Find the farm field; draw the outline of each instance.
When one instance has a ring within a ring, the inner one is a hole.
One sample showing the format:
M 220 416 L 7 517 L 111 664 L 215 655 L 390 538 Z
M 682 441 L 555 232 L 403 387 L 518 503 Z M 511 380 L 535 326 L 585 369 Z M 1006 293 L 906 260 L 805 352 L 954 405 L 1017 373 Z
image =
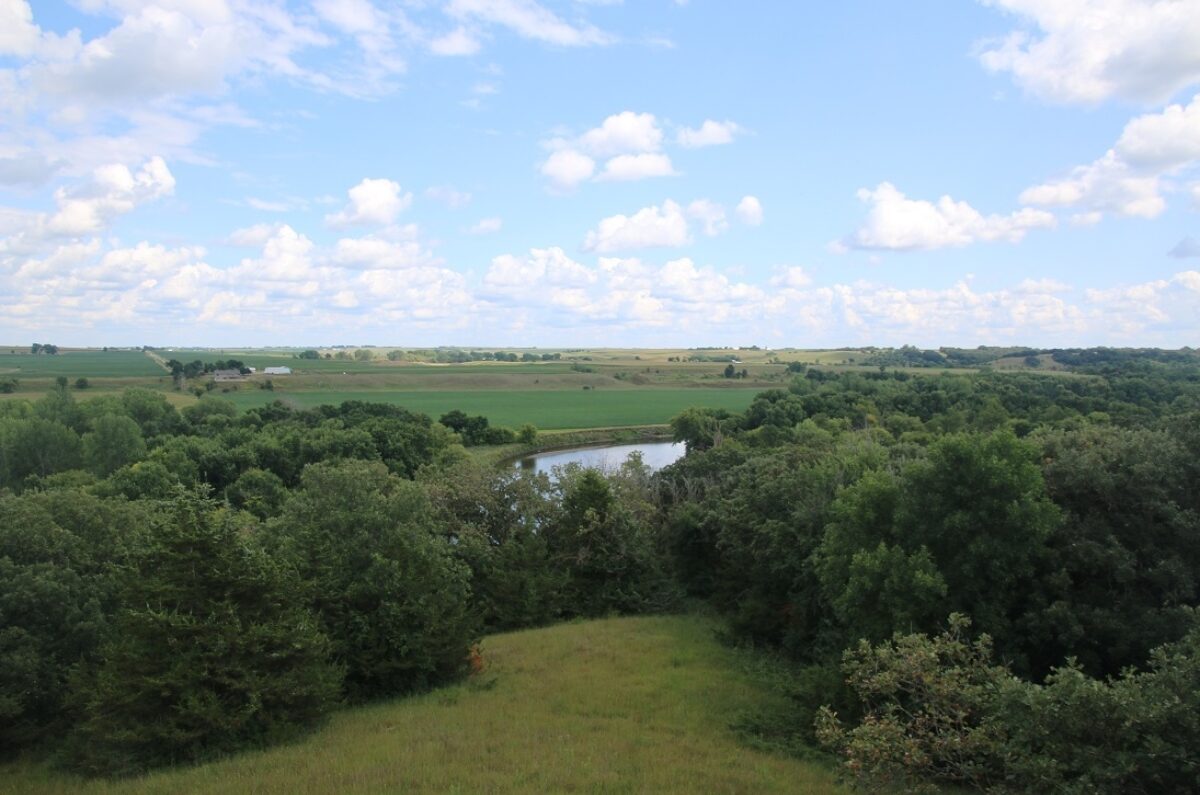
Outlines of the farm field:
M 140 351 L 67 350 L 54 355 L 33 355 L 29 353 L 0 348 L 0 376 L 9 376 L 35 378 L 52 378 L 63 376 L 70 378 L 87 377 L 137 378 L 165 375 L 164 369 Z
M 275 392 L 253 389 L 219 395 L 244 409 L 265 405 L 275 399 L 302 408 L 353 400 L 390 403 L 427 414 L 435 419 L 454 408 L 470 414 L 486 416 L 494 424 L 516 427 L 529 421 L 541 429 L 586 428 L 662 424 L 686 408 L 697 406 L 742 411 L 751 403 L 759 388 L 697 388 L 679 389 L 656 388 L 596 390 L 458 390 L 452 391 L 326 390 L 310 392 Z
M 714 640 L 715 624 L 699 617 L 612 618 L 492 636 L 482 642 L 486 670 L 469 681 L 420 696 L 337 712 L 327 727 L 292 745 L 241 754 L 224 761 L 116 782 L 82 781 L 30 763 L 0 767 L 0 777 L 8 791 L 37 795 L 147 795 L 151 793 L 199 793 L 558 792 L 842 792 L 824 766 L 750 748 L 728 728 L 732 719 L 752 711 L 788 708 L 787 699 L 747 674 L 740 655 Z

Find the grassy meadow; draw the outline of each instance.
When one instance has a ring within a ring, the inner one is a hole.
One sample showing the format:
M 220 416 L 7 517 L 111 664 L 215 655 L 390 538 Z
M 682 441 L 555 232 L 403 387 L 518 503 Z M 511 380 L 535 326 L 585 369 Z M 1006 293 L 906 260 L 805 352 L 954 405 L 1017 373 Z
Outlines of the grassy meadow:
M 487 416 L 492 423 L 512 427 L 528 422 L 546 430 L 664 424 L 687 407 L 698 406 L 742 411 L 749 405 L 758 389 L 693 388 L 686 389 L 645 388 L 635 389 L 555 391 L 479 390 L 397 392 L 384 390 L 355 391 L 274 392 L 263 390 L 242 390 L 221 395 L 243 408 L 257 407 L 277 399 L 294 406 L 306 408 L 322 404 L 354 400 L 391 403 L 437 418 L 454 408 L 470 414 Z
M 608 619 L 491 636 L 482 643 L 486 670 L 463 683 L 416 697 L 342 711 L 323 729 L 292 745 L 242 754 L 223 761 L 120 781 L 84 781 L 31 762 L 0 767 L 0 789 L 32 795 L 127 795 L 157 793 L 303 793 L 454 792 L 527 793 L 544 792 L 817 793 L 842 791 L 824 766 L 753 749 L 741 741 L 729 727 L 742 713 L 787 707 L 782 698 L 749 673 L 742 655 L 717 643 L 712 622 L 695 616 Z
M 212 393 L 247 410 L 277 400 L 302 408 L 351 400 L 376 401 L 399 405 L 437 417 L 453 408 L 488 417 L 493 424 L 515 427 L 529 422 L 547 431 L 660 425 L 689 406 L 743 411 L 759 391 L 788 384 L 787 363 L 798 362 L 827 371 L 877 370 L 864 363 L 870 353 L 862 350 L 742 349 L 504 349 L 505 353 L 559 354 L 560 360 L 529 362 L 480 361 L 448 364 L 413 360 L 435 352 L 410 350 L 398 359 L 389 360 L 390 347 L 366 348 L 372 358 L 299 359 L 299 349 L 157 349 L 148 353 L 135 350 L 64 350 L 56 355 L 31 355 L 24 346 L 0 347 L 0 377 L 18 381 L 10 394 L 0 393 L 0 399 L 35 399 L 53 387 L 57 377 L 89 379 L 88 389 L 71 391 L 81 401 L 135 387 L 161 391 L 179 408 L 195 402 L 194 388 L 214 387 Z M 163 363 L 171 358 L 186 362 L 237 359 L 261 372 L 242 382 L 215 384 L 206 376 L 191 379 L 176 391 Z M 279 365 L 291 367 L 292 375 L 267 377 L 260 370 Z M 928 376 L 944 371 L 940 368 L 894 368 Z M 729 359 L 744 378 L 728 379 L 723 375 Z M 1003 369 L 1022 369 L 1024 359 L 1003 360 Z M 348 355 L 347 349 L 319 349 L 322 356 Z M 1046 355 L 1045 371 L 1052 371 L 1053 362 Z M 274 390 L 264 389 L 270 379 Z
M 124 378 L 152 377 L 165 375 L 164 369 L 152 359 L 140 351 L 120 350 L 109 351 L 91 350 L 66 350 L 54 355 L 40 354 L 36 355 L 30 354 L 28 348 L 0 348 L 0 376 L 12 376 L 18 378 L 52 379 L 61 376 L 73 379 L 80 377 L 92 378 L 97 377 Z

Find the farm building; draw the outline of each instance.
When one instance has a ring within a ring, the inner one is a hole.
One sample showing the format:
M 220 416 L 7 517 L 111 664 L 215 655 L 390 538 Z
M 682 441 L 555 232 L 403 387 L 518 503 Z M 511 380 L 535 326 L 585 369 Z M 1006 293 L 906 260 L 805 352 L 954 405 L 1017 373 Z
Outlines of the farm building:
M 214 370 L 212 374 L 214 380 L 218 382 L 241 381 L 246 377 L 237 369 L 221 369 L 219 370 Z
M 291 368 L 286 366 L 271 366 L 264 368 L 263 373 L 266 375 L 290 375 L 292 372 Z

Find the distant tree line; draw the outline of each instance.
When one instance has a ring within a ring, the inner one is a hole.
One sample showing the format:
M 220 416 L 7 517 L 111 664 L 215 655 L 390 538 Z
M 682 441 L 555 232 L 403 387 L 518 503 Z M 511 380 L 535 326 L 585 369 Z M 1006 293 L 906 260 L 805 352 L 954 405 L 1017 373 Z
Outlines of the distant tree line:
M 200 360 L 196 360 L 186 363 L 181 362 L 175 359 L 171 359 L 166 363 L 173 377 L 188 379 L 195 378 L 221 370 L 233 370 L 245 375 L 250 374 L 251 370 L 243 361 L 235 359 L 221 360 L 210 362 L 204 362 Z

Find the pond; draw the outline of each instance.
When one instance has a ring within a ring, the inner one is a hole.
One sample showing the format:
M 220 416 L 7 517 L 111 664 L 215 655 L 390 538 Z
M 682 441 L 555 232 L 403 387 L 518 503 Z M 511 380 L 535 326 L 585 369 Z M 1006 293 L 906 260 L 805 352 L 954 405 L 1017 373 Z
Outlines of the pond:
M 537 453 L 520 458 L 515 462 L 515 466 L 525 471 L 551 473 L 554 467 L 574 463 L 587 467 L 606 469 L 617 468 L 634 452 L 641 452 L 643 463 L 653 470 L 658 470 L 676 461 L 686 453 L 685 443 L 662 441 L 626 444 L 593 446 Z

